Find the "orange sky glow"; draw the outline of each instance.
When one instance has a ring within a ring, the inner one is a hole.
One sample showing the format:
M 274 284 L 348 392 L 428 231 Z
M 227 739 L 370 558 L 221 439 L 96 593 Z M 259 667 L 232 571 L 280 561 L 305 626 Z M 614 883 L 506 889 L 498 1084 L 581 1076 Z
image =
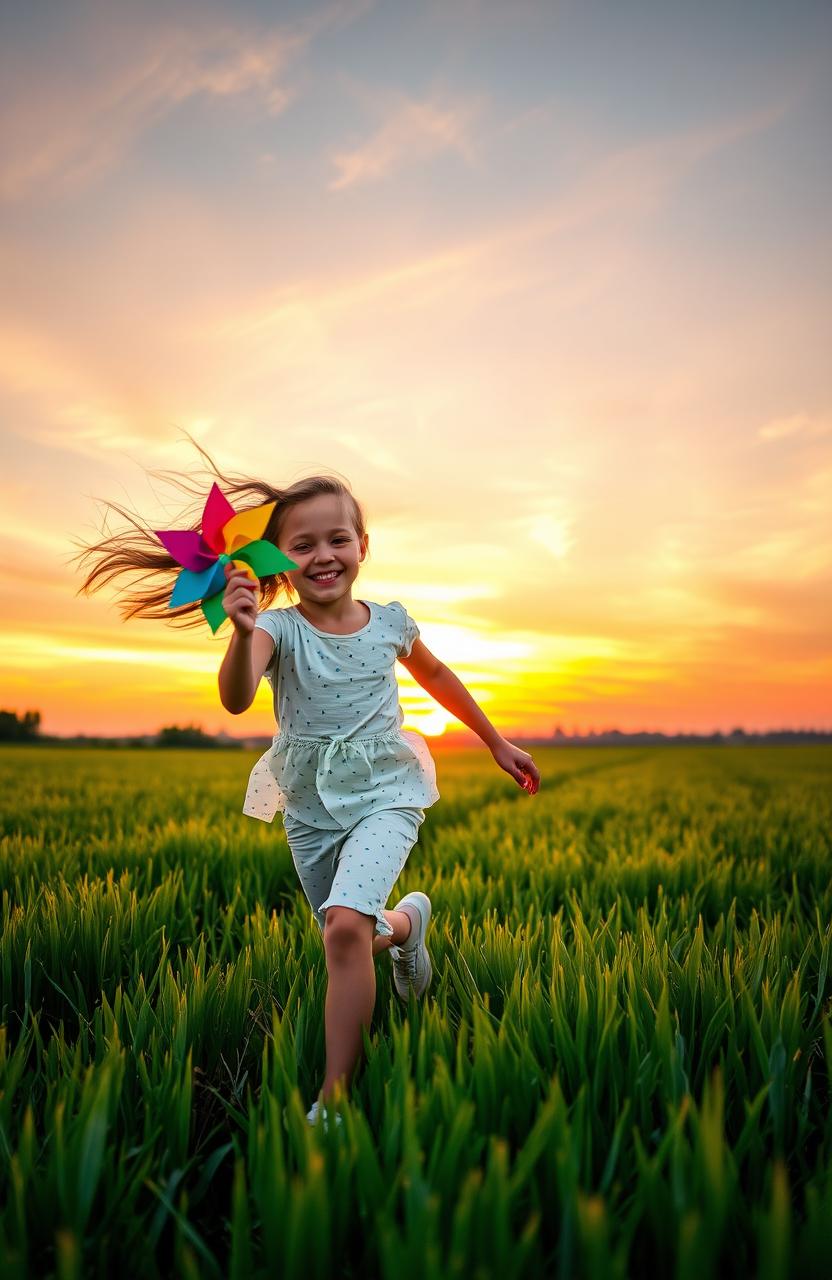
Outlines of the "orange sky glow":
M 227 4 L 20 7 L 0 52 L 0 207 L 4 288 L 0 292 L 0 518 L 4 623 L 0 637 L 0 707 L 40 710 L 45 733 L 142 734 L 176 722 L 246 737 L 275 731 L 268 685 L 242 717 L 221 708 L 216 675 L 230 635 L 121 619 L 115 590 L 82 597 L 73 541 L 100 538 L 103 499 L 133 508 L 151 527 L 172 528 L 184 498 L 149 471 L 191 471 L 201 461 L 180 426 L 207 448 L 223 470 L 286 483 L 329 469 L 347 479 L 367 516 L 371 547 L 353 596 L 406 604 L 427 646 L 452 669 L 508 738 L 604 728 L 698 731 L 832 726 L 832 268 L 828 145 L 832 11 L 821 3 L 741 13 L 491 2 L 386 6 L 368 1 Z M 405 725 L 431 736 L 464 729 L 398 666 Z

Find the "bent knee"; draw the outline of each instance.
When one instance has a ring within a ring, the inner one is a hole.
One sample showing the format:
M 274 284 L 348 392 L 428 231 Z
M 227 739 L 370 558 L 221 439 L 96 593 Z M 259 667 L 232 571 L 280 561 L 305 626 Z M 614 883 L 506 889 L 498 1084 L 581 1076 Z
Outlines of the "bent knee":
M 325 909 L 324 942 L 328 950 L 337 953 L 345 953 L 359 947 L 364 948 L 370 943 L 375 925 L 375 918 L 345 906 L 334 906 Z

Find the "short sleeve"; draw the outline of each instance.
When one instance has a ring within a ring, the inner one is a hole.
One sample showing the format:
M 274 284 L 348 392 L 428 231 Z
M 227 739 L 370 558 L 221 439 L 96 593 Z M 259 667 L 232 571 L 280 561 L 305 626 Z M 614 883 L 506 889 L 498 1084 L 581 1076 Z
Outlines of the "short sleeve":
M 266 610 L 258 615 L 255 621 L 255 627 L 266 631 L 272 638 L 274 642 L 274 649 L 269 662 L 263 674 L 265 676 L 271 671 L 276 670 L 281 648 L 281 610 Z
M 415 621 L 399 601 L 392 601 L 391 605 L 396 606 L 396 610 L 400 615 L 396 651 L 399 658 L 409 656 L 415 641 L 420 635 L 419 629 Z

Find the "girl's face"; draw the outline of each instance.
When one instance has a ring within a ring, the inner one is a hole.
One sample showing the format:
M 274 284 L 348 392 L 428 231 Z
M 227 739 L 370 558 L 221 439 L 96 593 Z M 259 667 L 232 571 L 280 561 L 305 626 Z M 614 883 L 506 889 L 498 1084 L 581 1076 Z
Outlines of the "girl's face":
M 368 536 L 360 540 L 352 524 L 346 504 L 338 495 L 322 494 L 289 508 L 280 532 L 278 547 L 298 565 L 298 569 L 285 571 L 287 577 L 302 600 L 315 604 L 329 603 L 349 594 L 367 550 Z M 319 581 L 319 575 L 334 572 L 336 577 Z

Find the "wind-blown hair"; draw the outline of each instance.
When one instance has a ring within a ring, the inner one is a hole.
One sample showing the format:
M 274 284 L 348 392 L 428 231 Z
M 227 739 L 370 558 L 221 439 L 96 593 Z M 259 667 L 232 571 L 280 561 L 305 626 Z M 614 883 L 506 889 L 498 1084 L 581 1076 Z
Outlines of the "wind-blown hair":
M 83 571 L 92 564 L 76 594 L 93 592 L 126 574 L 137 580 L 131 589 L 122 593 L 121 612 L 125 621 L 133 617 L 167 620 L 183 628 L 205 626 L 200 600 L 171 609 L 169 603 L 173 582 L 183 567 L 169 555 L 154 532 L 138 518 L 118 504 L 108 501 L 105 506 L 119 513 L 133 526 L 88 545 L 74 540 L 82 549 L 75 558 Z M 360 540 L 366 534 L 364 513 L 346 481 L 333 474 L 317 474 L 302 478 L 283 489 L 250 477 L 223 474 L 206 451 L 189 435 L 191 441 L 211 466 L 221 488 L 237 512 L 273 501 L 277 503 L 262 537 L 277 545 L 288 508 L 324 493 L 343 497 L 348 516 Z M 174 471 L 153 471 L 148 474 L 170 481 L 183 491 L 197 498 L 165 527 L 200 531 L 203 509 L 211 484 L 191 483 Z M 259 608 L 267 608 L 281 595 L 291 600 L 294 589 L 284 572 L 260 577 Z

